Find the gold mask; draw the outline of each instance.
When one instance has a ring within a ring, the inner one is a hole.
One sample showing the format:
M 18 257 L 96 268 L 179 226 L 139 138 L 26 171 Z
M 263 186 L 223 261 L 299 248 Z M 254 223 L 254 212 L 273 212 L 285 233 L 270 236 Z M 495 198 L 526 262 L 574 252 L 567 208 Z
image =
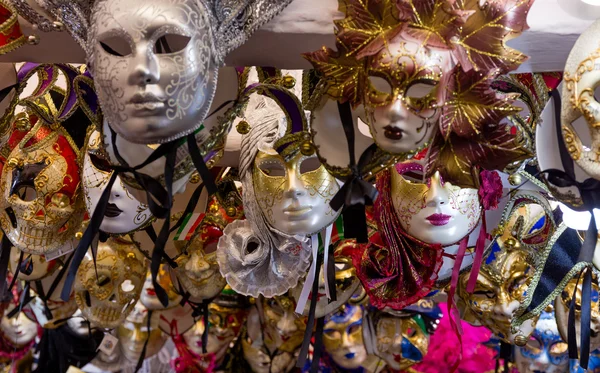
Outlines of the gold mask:
M 345 369 L 355 369 L 361 366 L 367 357 L 366 349 L 363 343 L 363 329 L 362 325 L 363 315 L 363 310 L 361 306 L 354 306 L 347 304 L 341 307 L 339 311 L 327 317 L 324 327 L 323 338 L 323 344 L 326 351 L 332 358 L 336 364 Z
M 141 323 L 137 323 L 126 321 L 118 327 L 118 337 L 121 350 L 124 356 L 131 362 L 137 363 L 147 339 L 148 341 L 145 357 L 145 359 L 157 354 L 161 349 L 167 340 L 167 336 L 163 334 L 160 329 L 151 327 L 148 331 L 146 319 Z
M 420 316 L 408 317 L 403 318 L 402 317 L 382 317 L 377 323 L 376 329 L 377 343 L 377 349 L 381 358 L 387 363 L 390 368 L 401 371 L 421 361 L 427 353 L 429 341 L 429 337 L 426 332 Z M 405 339 L 408 343 L 402 343 Z
M 262 303 L 265 323 L 264 329 L 265 344 L 269 350 L 273 351 L 277 350 L 289 352 L 293 352 L 299 348 L 303 340 L 306 327 L 306 318 L 295 313 L 294 309 L 296 305 L 292 297 L 285 296 L 278 296 L 271 298 L 264 298 Z
M 282 156 L 273 151 L 267 152 L 259 150 L 256 156 L 253 169 L 253 185 L 257 201 L 269 224 L 274 228 L 284 233 L 294 235 L 299 234 L 306 235 L 316 233 L 333 222 L 338 215 L 328 204 L 339 189 L 337 182 L 320 163 L 316 156 L 306 156 L 299 152 L 286 161 Z

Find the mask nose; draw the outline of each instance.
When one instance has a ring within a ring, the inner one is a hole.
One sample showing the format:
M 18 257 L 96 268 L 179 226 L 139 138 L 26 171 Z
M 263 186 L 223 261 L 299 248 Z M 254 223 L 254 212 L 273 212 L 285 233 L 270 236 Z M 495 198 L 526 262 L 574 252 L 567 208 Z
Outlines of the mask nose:
M 207 271 L 210 267 L 209 263 L 204 260 L 204 257 L 195 252 L 191 256 L 189 261 L 186 263 L 185 268 L 188 273 L 197 274 L 200 272 Z
M 510 319 L 513 315 L 516 310 L 519 306 L 519 302 L 515 301 L 511 301 L 503 291 L 499 296 L 497 302 L 493 308 L 494 315 Z
M 142 86 L 153 84 L 157 84 L 160 78 L 160 71 L 157 59 L 153 53 L 149 53 L 145 48 L 138 48 L 136 55 L 132 60 L 133 66 L 130 78 L 130 84 Z
M 295 172 L 288 172 L 286 176 L 287 176 L 287 185 L 285 195 L 289 198 L 298 198 L 306 195 L 306 189 L 304 185 Z
M 403 121 L 406 119 L 407 115 L 406 110 L 402 104 L 402 100 L 400 96 L 398 96 L 393 102 L 391 106 L 389 108 L 387 113 L 388 119 L 392 122 L 398 122 Z
M 441 181 L 441 177 L 438 171 L 430 178 L 430 187 L 427 193 L 426 200 L 426 205 L 429 207 L 437 207 L 443 205 L 448 204 L 449 200 L 448 193 L 442 185 Z
M 282 334 L 286 334 L 288 335 L 298 330 L 295 324 L 295 318 L 292 313 L 288 312 L 285 312 L 283 316 L 277 323 L 277 327 L 278 331 Z

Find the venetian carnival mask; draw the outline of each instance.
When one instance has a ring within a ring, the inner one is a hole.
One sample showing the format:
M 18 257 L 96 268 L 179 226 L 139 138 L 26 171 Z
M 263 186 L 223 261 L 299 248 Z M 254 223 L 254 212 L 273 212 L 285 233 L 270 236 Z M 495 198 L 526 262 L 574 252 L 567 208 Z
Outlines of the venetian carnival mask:
M 336 312 L 326 318 L 323 333 L 323 343 L 325 350 L 331 357 L 338 366 L 344 369 L 356 369 L 362 366 L 367 358 L 367 352 L 363 342 L 363 329 L 362 325 L 363 319 L 363 309 L 361 305 L 354 306 L 349 304 L 345 304 Z
M 261 149 L 255 157 L 253 172 L 253 187 L 259 205 L 269 224 L 274 228 L 284 233 L 292 235 L 307 235 L 315 233 L 329 225 L 335 220 L 338 214 L 330 207 L 329 202 L 339 189 L 337 182 L 320 163 L 316 156 L 306 156 L 299 152 L 287 160 L 272 149 Z
M 571 157 L 589 176 L 600 180 L 600 160 L 598 156 L 600 149 L 600 133 L 597 126 L 600 121 L 600 104 L 595 95 L 595 90 L 600 79 L 600 74 L 595 67 L 599 54 L 597 47 L 598 32 L 600 28 L 600 22 L 595 22 L 581 34 L 570 53 L 566 63 L 563 80 L 561 119 L 562 133 L 567 149 Z M 582 115 L 587 123 L 587 128 L 577 128 L 575 123 Z
M 526 345 L 516 349 L 515 362 L 520 373 L 536 373 L 540 372 L 551 373 L 558 373 L 567 371 L 569 362 L 567 348 L 567 344 L 561 339 L 554 316 L 553 312 L 543 312 L 538 321 L 534 331 Z
M 24 346 L 30 343 L 38 334 L 38 325 L 26 317 L 25 313 L 21 312 L 17 313 L 14 317 L 10 318 L 7 315 L 17 307 L 19 306 L 19 300 L 20 294 L 13 288 L 12 296 L 8 305 L 4 310 L 0 323 L 0 330 L 2 337 L 15 346 Z
M 284 373 L 289 372 L 295 367 L 296 359 L 293 354 L 286 352 L 280 353 L 271 358 L 267 352 L 257 346 L 254 346 L 251 341 L 244 339 L 242 341 L 242 346 L 244 357 L 250 366 L 253 373 Z
M 425 183 L 416 181 L 403 174 L 407 171 L 422 171 L 422 167 L 416 163 L 398 164 L 391 172 L 391 184 L 392 202 L 402 228 L 410 235 L 426 243 L 438 243 L 444 246 L 455 244 L 468 235 L 479 223 L 482 210 L 477 189 L 459 187 L 443 181 L 438 172 Z
M 577 277 L 569 281 L 561 293 L 554 301 L 555 316 L 558 329 L 560 335 L 566 342 L 568 335 L 568 322 L 569 308 L 575 292 L 575 326 L 578 346 L 580 342 L 581 314 L 581 284 L 577 284 Z M 600 316 L 599 289 L 597 276 L 593 276 L 592 282 L 591 305 L 591 319 L 590 342 L 590 350 L 592 351 L 600 347 Z
M 119 325 L 117 334 L 121 351 L 128 361 L 132 363 L 137 363 L 147 341 L 144 359 L 155 355 L 159 352 L 167 340 L 167 336 L 163 334 L 161 330 L 151 323 L 149 330 L 147 319 L 150 316 L 147 309 L 138 302 L 131 313 L 122 324 Z
M 125 0 L 100 0 L 95 3 L 92 12 L 92 26 L 88 44 L 88 57 L 103 111 L 114 130 L 129 141 L 146 144 L 170 141 L 190 133 L 200 127 L 211 104 L 216 88 L 218 66 L 215 60 L 214 33 L 210 26 L 211 19 L 206 4 L 198 0 L 187 0 L 174 3 L 157 0 L 132 2 Z
M 262 305 L 264 320 L 264 342 L 267 348 L 272 351 L 277 350 L 284 351 L 292 353 L 299 348 L 303 340 L 306 327 L 306 318 L 298 315 L 294 311 L 296 305 L 293 298 L 284 295 L 271 298 L 263 298 Z
M 151 271 L 148 271 L 145 279 L 140 297 L 140 301 L 147 310 L 163 310 L 172 308 L 178 306 L 182 298 L 177 292 L 171 279 L 168 269 L 165 264 L 161 264 L 157 276 L 157 283 L 166 291 L 168 298 L 168 302 L 167 306 L 162 305 L 156 294 L 152 281 Z
M 334 251 L 335 269 L 335 277 L 336 301 L 331 301 L 327 298 L 326 293 L 324 273 L 323 267 L 321 267 L 319 275 L 319 287 L 315 312 L 315 317 L 319 318 L 331 313 L 350 300 L 350 298 L 360 289 L 360 281 L 356 276 L 356 272 L 352 262 L 351 254 L 356 245 L 353 241 L 339 241 Z M 291 294 L 297 302 L 300 297 L 305 281 L 300 281 L 297 287 L 290 290 Z M 305 307 L 303 314 L 308 315 L 310 307 L 310 302 L 308 302 Z
M 78 155 L 67 136 L 61 132 L 52 130 L 40 121 L 10 154 L 3 168 L 2 175 L 0 206 L 2 210 L 0 218 L 0 224 L 14 246 L 25 252 L 38 255 L 48 253 L 61 247 L 69 240 L 80 227 L 83 216 L 82 194 L 79 189 L 80 185 L 79 167 L 77 161 Z
M 248 313 L 247 302 L 244 298 L 236 294 L 231 290 L 225 289 L 221 295 L 213 302 L 208 306 L 209 310 L 209 322 L 208 339 L 206 349 L 208 354 L 215 354 L 216 367 L 222 363 L 229 348 L 239 336 L 246 319 Z M 205 328 L 202 320 L 199 320 L 192 329 L 184 333 L 184 338 L 191 351 L 199 355 L 204 355 L 202 348 L 202 337 Z
M 118 176 L 112 188 L 105 214 L 100 227 L 102 231 L 114 234 L 122 234 L 141 229 L 152 220 L 153 216 L 149 210 L 148 206 L 138 201 L 129 191 Z M 82 179 L 86 205 L 88 214 L 92 215 L 103 192 L 106 187 L 113 172 L 101 153 L 101 139 L 99 131 L 94 131 L 90 136 L 84 157 Z
M 178 267 L 174 269 L 177 279 L 185 290 L 189 292 L 193 300 L 211 299 L 218 295 L 227 283 L 220 272 L 216 256 L 217 244 L 223 234 L 223 230 L 229 223 L 243 215 L 241 206 L 234 210 L 234 216 L 229 216 L 225 208 L 221 205 L 216 197 L 211 197 L 207 207 L 206 213 L 199 226 L 183 249 L 181 254 L 176 260 Z
M 121 324 L 132 310 L 139 298 L 143 285 L 146 272 L 143 255 L 137 249 L 135 243 L 111 236 L 105 243 L 99 242 L 95 264 L 90 250 L 86 254 L 79 267 L 74 287 L 76 301 L 83 314 L 93 325 L 105 328 L 114 328 Z
M 378 355 L 382 358 L 391 369 L 401 371 L 421 361 L 427 352 L 429 341 L 429 336 L 422 318 L 419 314 L 412 317 L 396 317 L 385 314 L 375 322 L 376 339 Z
M 32 288 L 35 292 L 37 296 L 24 308 L 24 312 L 33 320 L 35 320 L 38 324 L 44 328 L 55 328 L 63 324 L 65 320 L 69 319 L 77 310 L 77 305 L 73 291 L 70 295 L 70 297 L 66 302 L 61 299 L 59 290 L 54 290 L 50 295 L 50 291 L 57 280 L 59 273 L 57 270 L 54 274 L 32 284 Z M 56 285 L 56 289 L 62 289 L 67 276 L 63 276 Z M 46 303 L 41 298 L 42 296 L 46 298 Z M 46 312 L 46 307 L 49 312 Z
M 56 260 L 46 260 L 45 256 L 41 255 L 23 254 L 23 259 L 20 261 L 22 251 L 18 250 L 11 250 L 9 262 L 9 269 L 12 274 L 14 274 L 19 266 L 19 273 L 17 277 L 21 280 L 28 281 L 33 281 L 41 279 L 54 273 L 60 266 Z

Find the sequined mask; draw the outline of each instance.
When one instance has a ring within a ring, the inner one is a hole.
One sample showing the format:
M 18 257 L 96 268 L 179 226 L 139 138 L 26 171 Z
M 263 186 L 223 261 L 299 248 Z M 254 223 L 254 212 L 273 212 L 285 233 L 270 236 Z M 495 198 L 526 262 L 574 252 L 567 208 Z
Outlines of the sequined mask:
M 205 4 L 199 0 L 171 1 L 152 0 L 148 1 L 112 0 L 101 0 L 94 4 L 91 22 L 92 26 L 88 44 L 88 58 L 95 81 L 101 106 L 112 128 L 124 138 L 132 142 L 149 144 L 166 142 L 188 134 L 200 127 L 210 106 L 215 92 L 218 72 L 214 57 L 214 35 L 209 24 L 211 20 Z
M 376 326 L 377 349 L 381 358 L 387 363 L 390 368 L 401 371 L 421 361 L 427 352 L 429 341 L 429 336 L 427 332 L 421 316 L 416 316 L 411 318 L 389 317 L 382 317 L 378 322 Z
M 597 66 L 597 61 L 600 56 L 600 50 L 597 45 L 598 33 L 600 29 L 600 22 L 595 22 L 581 34 L 570 53 L 565 66 L 564 80 L 562 92 L 563 97 L 561 115 L 562 134 L 568 151 L 575 162 L 591 177 L 600 179 L 600 104 L 595 95 L 595 90 L 600 80 L 600 73 Z M 583 116 L 587 125 L 579 126 L 577 119 Z
M 121 324 L 132 310 L 140 296 L 146 274 L 143 255 L 137 249 L 135 244 L 112 236 L 106 242 L 98 244 L 96 260 L 97 278 L 91 251 L 88 251 L 79 267 L 74 287 L 76 301 L 84 316 L 94 325 L 104 328 L 115 328 Z
M 568 371 L 567 367 L 569 362 L 568 356 L 567 345 L 561 338 L 558 332 L 556 323 L 553 312 L 543 312 L 538 321 L 535 330 L 531 336 L 526 346 L 516 348 L 515 363 L 520 373 L 535 373 L 539 372 L 552 373 L 558 373 Z
M 84 212 L 77 152 L 76 147 L 72 146 L 67 136 L 58 131 L 54 131 L 40 121 L 10 154 L 2 171 L 2 176 L 0 204 L 1 209 L 0 224 L 14 246 L 25 252 L 38 255 L 52 252 L 65 244 L 80 227 Z
M 367 357 L 367 352 L 363 343 L 363 329 L 362 325 L 363 319 L 363 310 L 362 306 L 355 306 L 348 304 L 341 306 L 339 311 L 327 317 L 325 322 L 323 334 L 323 344 L 326 351 L 337 365 L 345 369 L 356 369 L 363 365 Z
M 271 351 L 279 350 L 292 353 L 298 349 L 302 342 L 306 325 L 306 318 L 298 315 L 294 311 L 296 305 L 294 299 L 285 295 L 271 298 L 263 298 L 262 302 L 264 315 L 264 342 L 267 348 Z
M 254 161 L 253 174 L 254 191 L 259 205 L 270 225 L 283 233 L 294 235 L 306 235 L 316 233 L 333 222 L 338 215 L 328 204 L 339 189 L 337 182 L 319 162 L 316 156 L 308 157 L 299 152 L 287 160 L 274 151 L 259 151 Z
M 105 214 L 100 227 L 102 231 L 114 234 L 122 234 L 131 232 L 142 228 L 152 220 L 153 216 L 147 206 L 136 199 L 125 186 L 119 176 L 112 187 Z M 102 156 L 100 152 L 101 144 L 101 139 L 99 131 L 94 131 L 89 138 L 87 150 L 84 156 L 82 178 L 86 206 L 89 216 L 93 214 L 99 199 L 107 185 L 113 172 L 109 164 Z
M 395 169 L 391 171 L 391 185 L 392 201 L 402 228 L 410 235 L 426 243 L 437 243 L 447 246 L 458 242 L 469 234 L 479 224 L 482 209 L 479 200 L 478 189 L 462 188 L 443 181 L 438 172 L 424 184 L 419 181 L 414 181 L 400 174 L 397 170 L 405 171 L 411 169 L 421 172 L 422 168 L 417 164 L 398 164 Z
M 569 281 L 561 293 L 554 302 L 554 306 L 557 325 L 559 333 L 563 338 L 563 340 L 567 340 L 568 336 L 568 320 L 569 308 L 575 291 L 575 326 L 578 346 L 580 342 L 581 314 L 581 284 L 577 285 L 577 277 Z M 600 347 L 600 315 L 599 288 L 597 276 L 593 276 L 592 282 L 591 305 L 591 320 L 590 343 L 590 350 L 592 351 Z

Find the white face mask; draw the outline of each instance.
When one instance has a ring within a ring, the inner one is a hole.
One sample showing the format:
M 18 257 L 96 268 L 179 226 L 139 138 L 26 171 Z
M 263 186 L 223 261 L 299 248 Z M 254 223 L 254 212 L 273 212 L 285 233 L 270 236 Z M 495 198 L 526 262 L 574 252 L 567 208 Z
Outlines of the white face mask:
M 113 185 L 104 217 L 100 226 L 100 229 L 105 232 L 115 234 L 125 234 L 139 229 L 149 223 L 153 217 L 147 205 L 140 202 L 126 189 L 119 176 Z M 100 142 L 100 133 L 96 131 L 90 137 L 88 144 L 88 150 L 84 156 L 83 170 L 82 179 L 85 196 L 86 207 L 89 215 L 92 215 L 102 194 L 105 189 L 112 174 L 107 163 L 99 157 L 92 153 L 97 150 Z
M 88 44 L 89 58 L 101 106 L 112 128 L 125 139 L 137 143 L 164 143 L 189 134 L 200 127 L 209 109 L 215 92 L 218 73 L 214 55 L 214 36 L 210 26 L 211 19 L 203 3 L 198 0 L 172 1 L 151 0 L 102 0 L 96 2 L 92 11 L 92 26 Z
M 22 311 L 12 318 L 7 317 L 8 313 L 14 309 L 14 306 L 10 306 L 5 312 L 4 317 L 1 318 L 0 327 L 2 333 L 10 343 L 19 346 L 25 345 L 31 342 L 37 335 L 37 324 L 26 317 Z

